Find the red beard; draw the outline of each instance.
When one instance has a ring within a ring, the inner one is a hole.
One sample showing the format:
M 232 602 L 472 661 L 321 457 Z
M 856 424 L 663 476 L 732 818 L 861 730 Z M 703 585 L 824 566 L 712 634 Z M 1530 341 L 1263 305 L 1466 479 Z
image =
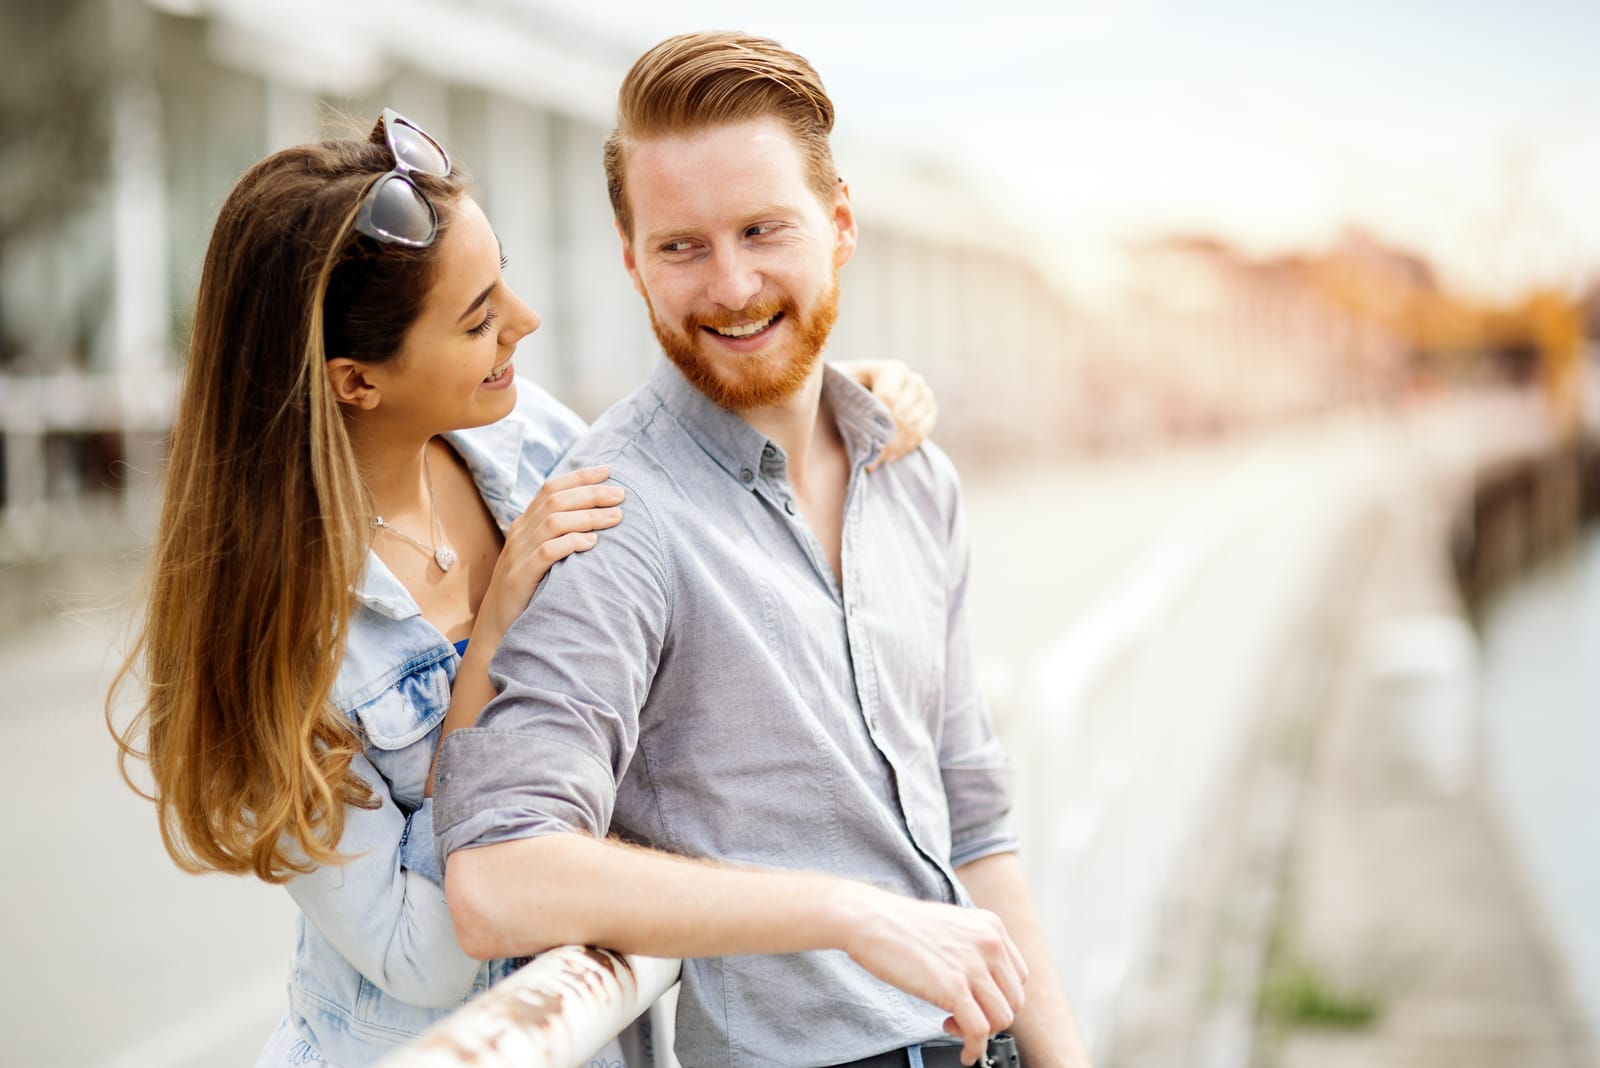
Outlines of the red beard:
M 836 270 L 829 290 L 810 316 L 802 318 L 792 298 L 758 298 L 737 312 L 686 316 L 678 332 L 665 329 L 646 298 L 653 330 L 663 350 L 691 384 L 720 407 L 736 411 L 773 405 L 789 399 L 809 378 L 836 321 L 838 309 L 838 274 Z M 716 342 L 702 339 L 702 328 L 728 327 L 767 318 L 780 312 L 795 334 L 788 349 L 767 348 L 747 355 L 722 353 L 707 356 L 702 347 Z

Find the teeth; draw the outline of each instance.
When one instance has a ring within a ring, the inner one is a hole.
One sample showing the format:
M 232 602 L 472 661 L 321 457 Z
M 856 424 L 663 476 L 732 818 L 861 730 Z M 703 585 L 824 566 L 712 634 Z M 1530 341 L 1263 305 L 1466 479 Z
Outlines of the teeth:
M 750 323 L 741 326 L 725 328 L 712 328 L 724 337 L 739 338 L 753 335 L 767 328 L 777 316 L 773 315 L 762 321 Z
M 508 360 L 494 367 L 488 376 L 486 376 L 485 381 L 492 382 L 497 380 L 504 375 L 511 364 L 512 360 L 508 358 Z

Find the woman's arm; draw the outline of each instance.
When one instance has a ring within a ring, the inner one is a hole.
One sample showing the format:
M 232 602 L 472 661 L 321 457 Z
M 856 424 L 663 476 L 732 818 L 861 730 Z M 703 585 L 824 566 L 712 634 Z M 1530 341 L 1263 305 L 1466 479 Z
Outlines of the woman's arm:
M 488 587 L 476 613 L 473 629 L 453 684 L 450 709 L 443 724 L 440 741 L 455 729 L 472 725 L 495 692 L 488 676 L 488 666 L 506 631 L 527 606 L 536 587 L 554 563 L 596 544 L 597 532 L 621 521 L 620 505 L 625 493 L 620 486 L 604 484 L 609 469 L 598 465 L 547 479 L 526 511 L 511 525 Z M 425 792 L 431 796 L 433 773 L 431 768 Z
M 426 860 L 431 852 L 432 820 L 425 813 L 419 826 L 415 816 L 407 835 L 408 818 L 396 805 L 383 778 L 365 756 L 357 755 L 350 768 L 366 782 L 379 806 L 373 809 L 349 807 L 338 850 L 349 859 L 343 864 L 325 864 L 287 883 L 290 894 L 312 924 L 350 964 L 387 993 L 406 1003 L 427 1007 L 445 1007 L 458 1003 L 469 992 L 480 965 L 459 947 L 441 886 L 420 869 L 405 864 L 414 842 L 416 855 Z
M 835 362 L 835 368 L 853 379 L 870 391 L 888 408 L 896 423 L 896 434 L 867 468 L 871 471 L 886 462 L 894 462 L 918 448 L 931 433 L 937 418 L 937 404 L 933 392 L 923 377 L 900 360 Z

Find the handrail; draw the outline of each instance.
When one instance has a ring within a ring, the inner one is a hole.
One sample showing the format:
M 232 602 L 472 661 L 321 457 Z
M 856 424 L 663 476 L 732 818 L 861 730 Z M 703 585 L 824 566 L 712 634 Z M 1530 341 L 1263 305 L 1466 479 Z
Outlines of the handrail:
M 381 1068 L 458 1068 L 469 1063 L 476 1068 L 577 1068 L 678 982 L 680 961 L 624 954 L 592 947 L 566 946 L 544 953 L 430 1029 L 414 1043 L 384 1059 Z

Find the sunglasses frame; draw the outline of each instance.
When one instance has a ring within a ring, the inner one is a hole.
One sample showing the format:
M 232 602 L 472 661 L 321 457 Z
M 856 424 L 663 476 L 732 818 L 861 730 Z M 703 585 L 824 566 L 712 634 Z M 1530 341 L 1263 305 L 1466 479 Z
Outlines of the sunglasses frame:
M 373 181 L 364 194 L 355 224 L 358 232 L 377 241 L 415 248 L 427 247 L 435 240 L 438 229 L 438 216 L 433 204 L 409 176 L 414 173 L 446 178 L 452 170 L 448 151 L 434 138 L 414 123 L 390 108 L 384 108 L 380 120 L 384 129 L 386 143 L 395 161 L 394 167 Z M 380 193 L 389 181 L 401 181 L 427 210 L 430 222 L 427 234 L 419 238 L 384 230 L 373 221 L 373 214 Z M 442 161 L 443 170 L 409 164 L 397 146 L 400 129 L 408 130 L 436 150 Z

